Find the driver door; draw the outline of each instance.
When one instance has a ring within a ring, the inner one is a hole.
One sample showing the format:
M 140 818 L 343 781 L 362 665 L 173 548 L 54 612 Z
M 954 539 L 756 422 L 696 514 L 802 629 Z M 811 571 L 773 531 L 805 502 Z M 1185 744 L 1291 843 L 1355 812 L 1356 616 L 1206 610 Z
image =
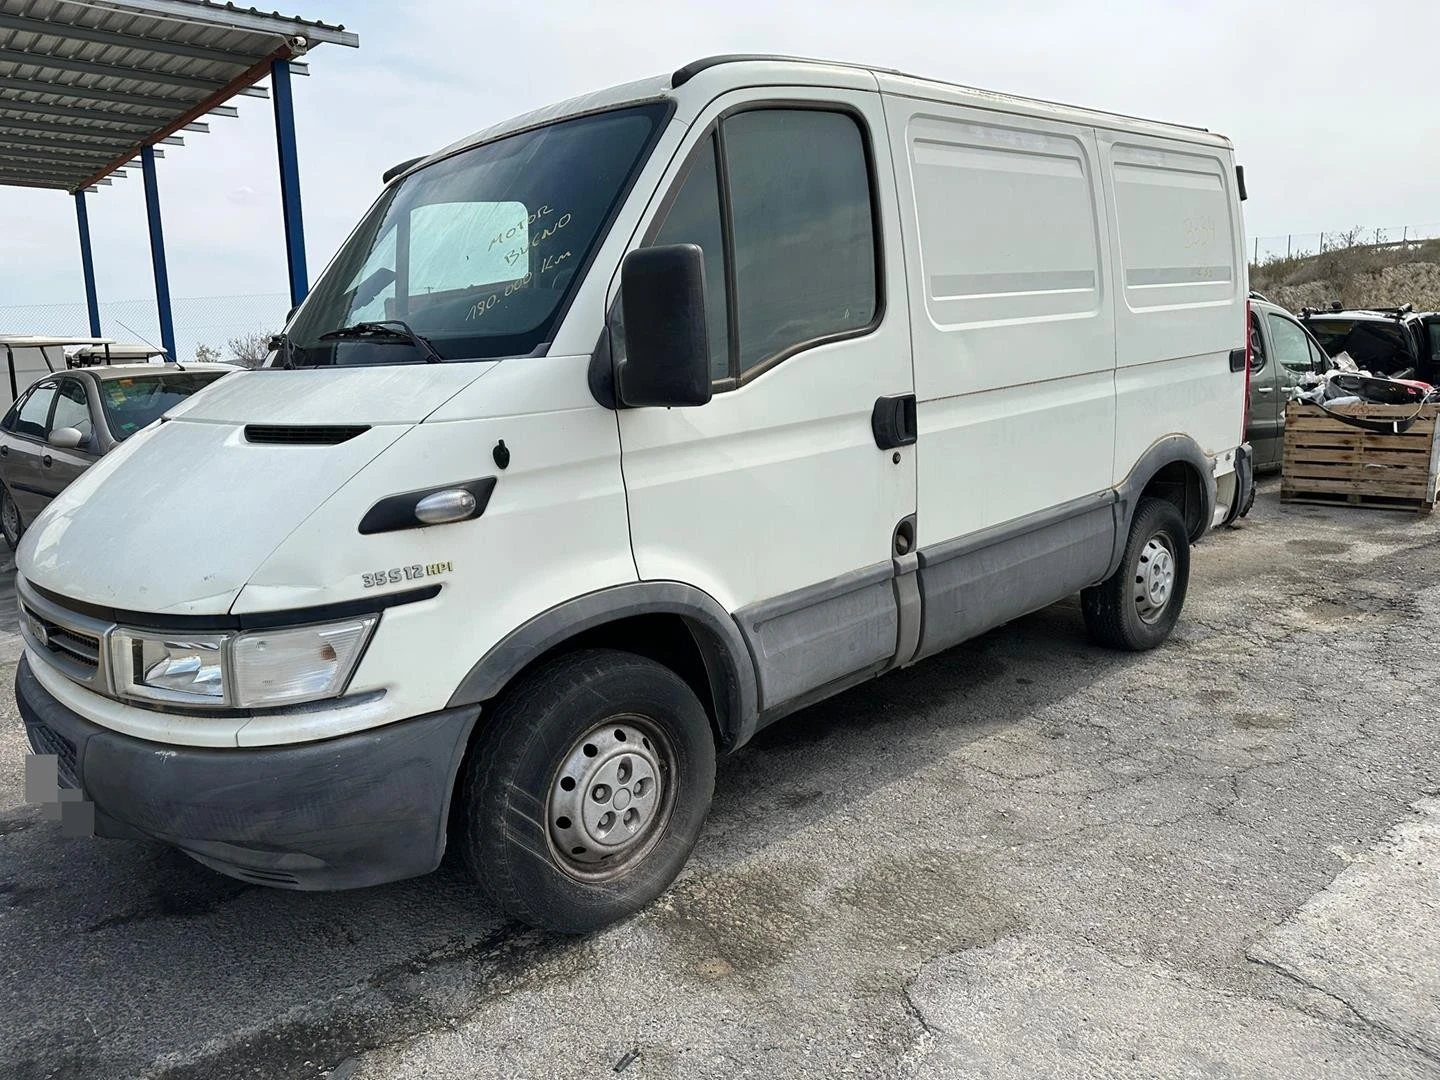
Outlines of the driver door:
M 657 210 L 643 228 L 640 246 L 697 243 L 705 259 L 714 397 L 701 407 L 621 409 L 618 415 L 634 556 L 641 579 L 676 580 L 700 587 L 736 615 L 757 660 L 762 714 L 773 715 L 894 663 L 901 641 L 896 555 L 913 547 L 916 500 L 916 456 L 910 339 L 892 172 L 873 163 L 885 154 L 885 119 L 876 93 L 805 87 L 779 100 L 770 88 L 726 94 L 701 114 L 661 186 Z M 898 443 L 877 434 L 871 418 L 887 408 L 909 418 L 908 439 Z

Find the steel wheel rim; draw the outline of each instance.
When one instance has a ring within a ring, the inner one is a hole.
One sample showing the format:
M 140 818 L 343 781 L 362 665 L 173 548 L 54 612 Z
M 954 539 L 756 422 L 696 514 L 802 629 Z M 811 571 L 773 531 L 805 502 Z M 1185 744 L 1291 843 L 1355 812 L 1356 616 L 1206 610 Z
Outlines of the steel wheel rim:
M 1139 619 L 1148 624 L 1153 624 L 1163 616 L 1174 594 L 1176 570 L 1175 550 L 1169 537 L 1163 533 L 1157 533 L 1148 540 L 1142 550 L 1137 565 L 1132 594 Z
M 675 752 L 670 740 L 653 721 L 637 714 L 620 714 L 595 725 L 572 743 L 553 775 L 546 797 L 546 832 L 555 860 L 568 875 L 584 881 L 606 881 L 621 875 L 652 850 L 667 826 L 675 803 Z
M 19 534 L 19 522 L 18 507 L 6 491 L 0 501 L 4 503 L 0 507 L 0 528 L 2 528 L 7 539 L 16 540 Z

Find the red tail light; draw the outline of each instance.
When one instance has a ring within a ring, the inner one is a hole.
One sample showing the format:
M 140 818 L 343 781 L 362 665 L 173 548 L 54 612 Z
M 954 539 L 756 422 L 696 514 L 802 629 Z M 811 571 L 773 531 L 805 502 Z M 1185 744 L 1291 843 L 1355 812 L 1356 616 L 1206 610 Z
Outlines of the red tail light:
M 1253 345 L 1251 315 L 1251 301 L 1247 299 L 1245 307 L 1245 359 L 1244 404 L 1242 418 L 1242 427 L 1240 441 L 1242 445 L 1247 439 L 1250 415 L 1250 390 L 1251 372 L 1253 357 Z

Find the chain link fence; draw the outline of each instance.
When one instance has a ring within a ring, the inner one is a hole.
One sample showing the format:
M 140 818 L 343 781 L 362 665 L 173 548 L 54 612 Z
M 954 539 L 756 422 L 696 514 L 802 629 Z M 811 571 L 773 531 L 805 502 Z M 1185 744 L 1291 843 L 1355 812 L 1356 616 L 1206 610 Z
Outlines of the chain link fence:
M 279 332 L 290 306 L 288 293 L 216 297 L 172 298 L 172 309 L 179 361 L 194 360 L 201 346 L 215 350 L 215 359 L 236 360 L 231 343 Z M 0 306 L 0 334 L 89 337 L 87 306 L 82 303 Z M 158 313 L 153 300 L 101 302 L 100 307 L 101 336 L 123 341 L 160 345 Z
M 1379 227 L 1356 226 L 1331 231 L 1254 237 L 1250 238 L 1250 257 L 1252 264 L 1260 265 L 1270 261 L 1316 254 L 1331 250 L 1364 246 L 1401 247 L 1419 244 L 1428 240 L 1440 239 L 1440 223 L 1431 224 Z

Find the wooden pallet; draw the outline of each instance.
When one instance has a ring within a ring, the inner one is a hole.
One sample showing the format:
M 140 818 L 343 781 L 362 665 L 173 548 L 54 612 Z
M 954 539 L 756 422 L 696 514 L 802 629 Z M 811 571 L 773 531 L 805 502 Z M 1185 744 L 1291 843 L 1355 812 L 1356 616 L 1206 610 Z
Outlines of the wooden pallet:
M 1416 422 L 1402 434 L 1376 434 L 1345 424 L 1314 405 L 1291 401 L 1286 406 L 1281 502 L 1358 506 L 1429 513 L 1435 505 L 1440 477 L 1440 443 L 1436 436 L 1440 404 L 1424 405 Z M 1415 406 L 1352 405 L 1335 407 L 1332 411 L 1377 420 L 1402 420 L 1416 414 Z

